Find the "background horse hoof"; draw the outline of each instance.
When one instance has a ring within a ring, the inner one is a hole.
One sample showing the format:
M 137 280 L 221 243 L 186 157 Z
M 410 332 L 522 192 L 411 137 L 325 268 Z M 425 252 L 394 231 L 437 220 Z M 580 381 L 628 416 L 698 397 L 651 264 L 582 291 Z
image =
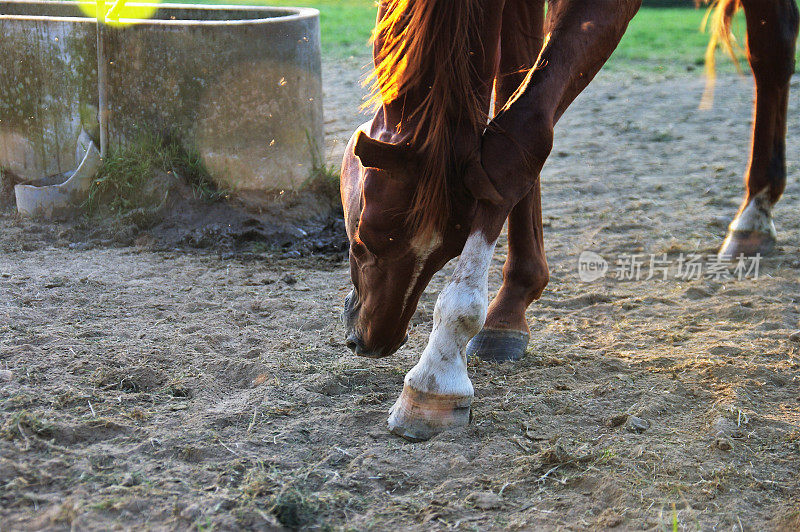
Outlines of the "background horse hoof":
M 466 397 L 437 394 L 419 391 L 405 385 L 403 391 L 390 412 L 388 427 L 391 433 L 413 442 L 424 441 L 448 429 L 466 426 L 470 420 L 470 407 L 473 397 Z
M 483 329 L 468 343 L 466 351 L 468 359 L 476 356 L 486 361 L 503 362 L 520 360 L 525 355 L 529 340 L 529 335 L 521 331 L 494 329 Z
M 730 231 L 727 236 L 719 252 L 719 256 L 733 261 L 741 255 L 749 257 L 754 256 L 758 254 L 765 255 L 772 251 L 776 243 L 776 239 L 772 234 L 756 231 Z

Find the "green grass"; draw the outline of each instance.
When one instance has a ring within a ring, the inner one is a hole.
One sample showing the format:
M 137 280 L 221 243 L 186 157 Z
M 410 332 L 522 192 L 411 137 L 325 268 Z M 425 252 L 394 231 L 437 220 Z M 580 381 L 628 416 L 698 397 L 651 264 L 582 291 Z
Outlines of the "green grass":
M 82 206 L 86 214 L 90 216 L 98 214 L 102 207 L 114 215 L 121 216 L 132 211 L 156 209 L 166 198 L 162 189 L 156 187 L 150 193 L 146 192 L 154 175 L 176 173 L 191 187 L 196 198 L 215 201 L 225 196 L 225 191 L 218 190 L 211 180 L 202 164 L 199 154 L 188 152 L 175 143 L 153 135 L 141 135 L 141 137 L 126 145 L 112 147 L 97 178 L 91 184 L 88 197 Z
M 207 4 L 232 4 L 307 7 L 312 7 L 320 10 L 320 18 L 323 46 L 323 54 L 325 59 L 368 58 L 371 53 L 368 41 L 376 19 L 376 5 L 374 0 L 221 0 L 184 0 L 187 2 Z
M 644 7 L 632 22 L 626 35 L 609 63 L 609 69 L 643 69 L 649 71 L 669 71 L 702 70 L 705 50 L 709 36 L 699 30 L 706 9 L 680 8 L 653 8 Z M 376 9 L 374 0 L 263 0 L 268 5 L 313 7 L 320 10 L 324 59 L 342 59 L 353 57 L 366 60 L 371 52 L 368 42 L 370 33 L 375 21 Z M 237 0 L 197 0 L 201 3 L 259 3 L 259 1 Z M 726 71 L 733 69 L 730 60 L 723 58 L 720 53 L 720 68 Z M 736 22 L 737 34 L 742 35 L 745 28 L 741 16 Z
M 623 39 L 609 62 L 608 67 L 612 69 L 639 68 L 658 71 L 703 70 L 705 53 L 710 35 L 701 31 L 701 26 L 706 10 L 687 8 L 643 8 L 632 21 Z M 718 51 L 718 64 L 721 71 L 734 70 L 733 63 L 722 51 Z M 743 17 L 737 16 L 734 25 L 735 35 L 743 35 L 745 28 Z

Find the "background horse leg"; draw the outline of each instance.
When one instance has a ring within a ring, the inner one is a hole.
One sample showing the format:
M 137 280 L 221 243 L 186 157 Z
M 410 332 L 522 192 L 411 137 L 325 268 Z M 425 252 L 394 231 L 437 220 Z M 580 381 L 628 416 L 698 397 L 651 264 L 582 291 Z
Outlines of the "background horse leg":
M 490 306 L 484 327 L 471 341 L 467 349 L 467 357 L 478 356 L 485 360 L 492 360 L 497 362 L 518 360 L 525 355 L 529 339 L 529 329 L 525 315 L 526 310 L 531 303 L 540 297 L 548 282 L 549 276 L 543 240 L 540 184 L 538 178 L 533 188 L 514 208 L 509 217 L 508 242 L 508 253 L 503 270 L 503 284 Z
M 504 361 L 521 359 L 526 350 L 529 338 L 529 329 L 525 315 L 527 307 L 540 296 L 547 284 L 549 277 L 542 236 L 541 197 L 538 176 L 529 176 L 537 181 L 533 188 L 512 210 L 508 219 L 508 253 L 503 270 L 503 282 L 502 287 L 490 306 L 484 327 L 470 342 L 467 348 L 467 357 L 478 356 L 484 360 Z M 495 108 L 502 108 L 524 81 L 528 71 L 534 66 L 542 47 L 544 39 L 544 0 L 533 2 L 514 0 L 505 3 L 501 39 L 500 70 L 496 81 Z
M 730 225 L 727 237 L 719 253 L 722 257 L 735 258 L 741 254 L 750 255 L 769 253 L 777 240 L 772 215 L 773 208 L 783 193 L 786 183 L 785 140 L 787 128 L 786 121 L 791 77 L 795 67 L 795 50 L 798 31 L 798 11 L 795 0 L 742 0 L 747 22 L 747 54 L 754 75 L 756 88 L 755 117 L 753 130 L 752 149 L 746 177 L 746 196 L 735 219 Z

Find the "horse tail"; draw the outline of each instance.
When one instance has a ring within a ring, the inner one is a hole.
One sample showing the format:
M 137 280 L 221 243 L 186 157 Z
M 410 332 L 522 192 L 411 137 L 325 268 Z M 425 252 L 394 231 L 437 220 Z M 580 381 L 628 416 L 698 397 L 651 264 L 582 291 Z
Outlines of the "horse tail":
M 705 56 L 705 65 L 707 80 L 705 91 L 700 104 L 700 109 L 710 109 L 713 104 L 716 75 L 716 51 L 719 46 L 731 56 L 737 68 L 741 73 L 741 69 L 736 52 L 736 42 L 732 30 L 732 19 L 741 7 L 741 0 L 702 0 L 710 5 L 701 25 L 702 30 L 710 30 L 710 39 Z

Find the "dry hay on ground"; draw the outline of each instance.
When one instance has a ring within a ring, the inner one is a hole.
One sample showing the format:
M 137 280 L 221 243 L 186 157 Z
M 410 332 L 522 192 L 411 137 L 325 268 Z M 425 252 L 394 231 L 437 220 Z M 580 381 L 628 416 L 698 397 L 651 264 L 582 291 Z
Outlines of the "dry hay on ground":
M 0 222 L 0 370 L 0 417 L 0 519 L 7 528 L 186 528 L 221 529 L 319 526 L 384 529 L 672 528 L 673 520 L 682 529 L 797 529 L 800 509 L 800 335 L 800 221 L 797 146 L 800 130 L 796 112 L 790 118 L 789 189 L 776 214 L 782 244 L 774 256 L 763 261 L 759 281 L 680 280 L 579 283 L 575 267 L 580 250 L 591 249 L 609 258 L 627 253 L 712 253 L 740 197 L 752 90 L 745 79 L 722 79 L 717 100 L 730 106 L 730 113 L 697 113 L 703 81 L 692 77 L 625 82 L 605 75 L 560 123 L 554 154 L 543 176 L 546 238 L 553 280 L 542 298 L 528 313 L 533 334 L 529 355 L 517 365 L 474 364 L 470 369 L 477 393 L 472 426 L 420 444 L 408 444 L 386 433 L 385 416 L 427 339 L 436 295 L 448 273 L 438 276 L 423 296 L 407 346 L 393 357 L 378 361 L 357 359 L 346 351 L 337 317 L 348 286 L 347 264 L 328 255 L 299 258 L 269 250 L 228 256 L 194 250 L 155 250 L 147 246 L 70 248 L 71 236 L 3 214 Z M 356 121 L 345 104 L 337 114 L 328 113 L 330 131 L 350 131 Z M 502 241 L 491 271 L 491 290 L 497 290 L 506 246 Z M 328 93 L 357 79 L 358 73 L 342 68 Z

